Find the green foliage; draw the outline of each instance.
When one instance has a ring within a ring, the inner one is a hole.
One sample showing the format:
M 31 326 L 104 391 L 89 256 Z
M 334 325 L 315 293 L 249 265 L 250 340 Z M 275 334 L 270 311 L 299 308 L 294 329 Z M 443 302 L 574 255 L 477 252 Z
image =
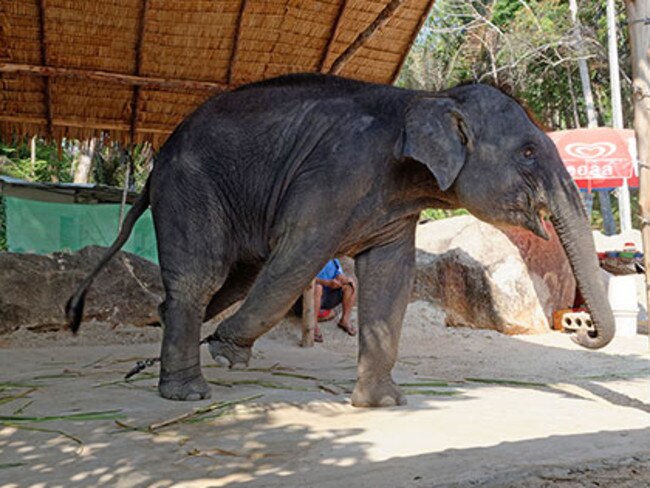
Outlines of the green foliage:
M 36 141 L 35 159 L 32 163 L 30 141 L 21 141 L 16 144 L 12 144 L 0 141 L 0 174 L 31 181 L 56 182 L 56 181 L 67 182 L 72 181 L 71 167 L 72 157 L 68 151 L 63 150 L 59 159 L 57 144 L 47 143 L 39 137 Z
M 63 140 L 60 145 L 37 138 L 34 159 L 31 154 L 31 140 L 20 140 L 16 142 L 0 141 L 0 174 L 33 182 L 72 182 L 74 178 L 74 171 L 84 145 L 78 140 Z M 92 171 L 89 183 L 94 183 L 123 188 L 127 165 L 131 165 L 129 184 L 131 190 L 138 191 L 142 188 L 149 174 L 153 155 L 152 147 L 147 144 L 137 145 L 130 151 L 104 137 L 99 137 L 96 142 L 95 149 L 92 156 Z M 3 200 L 0 194 L 0 251 L 7 251 L 5 213 Z
M 438 220 L 451 217 L 463 215 L 469 215 L 469 212 L 465 209 L 457 209 L 453 210 L 443 209 L 436 209 L 430 208 L 422 211 L 420 216 L 420 220 Z
M 437 0 L 406 61 L 397 85 L 416 89 L 441 90 L 462 82 L 473 81 L 487 82 L 501 87 L 526 103 L 538 119 L 551 130 L 588 125 L 577 60 L 584 57 L 587 61 L 600 125 L 611 125 L 611 113 L 606 14 L 605 2 L 579 1 L 580 32 L 583 42 L 578 42 L 567 2 L 558 0 Z M 624 107 L 624 118 L 628 125 L 632 122 L 631 81 L 625 74 L 630 72 L 630 52 L 625 23 L 624 2 L 616 2 L 618 23 L 617 36 Z
M 640 230 L 642 221 L 639 200 L 639 189 L 630 189 L 630 206 L 632 219 L 632 228 Z M 593 201 L 593 208 L 591 218 L 591 224 L 594 229 L 603 229 L 603 219 L 601 211 L 599 198 L 595 197 Z M 614 219 L 617 224 L 620 222 L 618 200 L 614 195 L 610 195 L 610 200 L 612 207 L 612 211 Z

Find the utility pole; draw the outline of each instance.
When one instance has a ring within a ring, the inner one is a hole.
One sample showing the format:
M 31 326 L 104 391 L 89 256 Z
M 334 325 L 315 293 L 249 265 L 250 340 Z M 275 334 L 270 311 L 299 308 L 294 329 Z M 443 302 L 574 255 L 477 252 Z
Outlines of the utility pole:
M 639 198 L 642 215 L 642 230 L 646 287 L 646 296 L 650 304 L 650 238 L 650 0 L 626 0 L 632 63 L 634 116 L 634 127 L 636 135 L 638 159 L 640 171 L 640 193 Z
M 589 128 L 594 128 L 598 127 L 598 123 L 596 115 L 593 97 L 586 59 L 583 56 L 583 43 L 578 16 L 578 8 L 576 0 L 569 0 L 570 11 L 579 53 L 578 64 L 585 103 Z M 597 191 L 598 195 L 603 219 L 604 231 L 605 235 L 612 235 L 616 233 L 616 226 L 614 219 L 608 192 L 604 191 Z M 591 217 L 591 209 L 593 205 L 593 196 L 590 192 L 585 195 L 585 203 Z
M 623 129 L 623 118 L 620 85 L 619 69 L 616 28 L 616 15 L 615 0 L 607 0 L 608 48 L 610 83 L 612 110 L 612 121 L 614 129 Z M 621 228 L 621 232 L 632 230 L 632 225 L 629 189 L 627 179 L 623 179 L 623 184 L 618 192 L 619 213 Z

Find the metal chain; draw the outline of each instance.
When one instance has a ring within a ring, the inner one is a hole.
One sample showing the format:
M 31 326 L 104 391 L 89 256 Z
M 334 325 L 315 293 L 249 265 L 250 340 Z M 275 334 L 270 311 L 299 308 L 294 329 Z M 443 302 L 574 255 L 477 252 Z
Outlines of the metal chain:
M 125 375 L 124 380 L 128 380 L 132 377 L 138 374 L 148 367 L 152 366 L 160 361 L 160 356 L 155 358 L 150 358 L 143 360 L 137 361 L 135 366 Z

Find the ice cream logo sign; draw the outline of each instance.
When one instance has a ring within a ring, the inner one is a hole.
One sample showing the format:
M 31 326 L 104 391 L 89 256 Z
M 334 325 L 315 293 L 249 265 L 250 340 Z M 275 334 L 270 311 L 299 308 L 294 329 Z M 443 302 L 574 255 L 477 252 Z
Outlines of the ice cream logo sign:
M 626 158 L 617 157 L 616 152 L 617 148 L 616 144 L 608 142 L 586 143 L 581 142 L 568 144 L 564 148 L 567 157 L 564 160 L 567 170 L 573 178 L 580 179 L 608 179 L 631 178 L 633 170 L 631 162 Z

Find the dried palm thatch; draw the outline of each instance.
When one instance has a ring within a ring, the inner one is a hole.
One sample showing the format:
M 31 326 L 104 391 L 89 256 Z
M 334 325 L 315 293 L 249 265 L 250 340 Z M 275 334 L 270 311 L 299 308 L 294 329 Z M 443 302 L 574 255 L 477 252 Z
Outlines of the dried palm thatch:
M 185 116 L 210 95 L 242 84 L 292 72 L 330 72 L 357 79 L 386 83 L 394 81 L 415 37 L 432 5 L 432 0 L 3 0 L 0 4 L 0 137 L 39 135 L 49 138 L 89 138 L 103 131 L 126 143 L 149 141 L 158 146 Z

